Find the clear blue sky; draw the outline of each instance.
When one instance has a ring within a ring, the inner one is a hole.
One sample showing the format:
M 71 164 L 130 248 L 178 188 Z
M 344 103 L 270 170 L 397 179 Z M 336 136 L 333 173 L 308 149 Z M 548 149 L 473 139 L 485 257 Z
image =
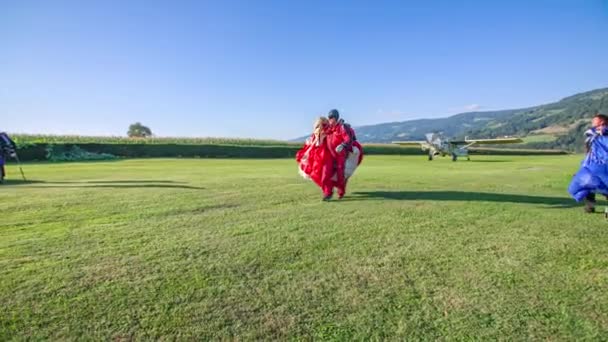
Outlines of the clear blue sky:
M 608 0 L 488 1 L 156 1 L 0 1 L 0 129 L 11 132 L 124 135 L 129 124 L 139 120 L 161 136 L 220 136 L 288 139 L 307 134 L 315 117 L 338 107 L 349 122 L 356 125 L 430 117 L 439 117 L 478 108 L 482 110 L 513 108 L 550 102 L 575 93 L 608 86 Z

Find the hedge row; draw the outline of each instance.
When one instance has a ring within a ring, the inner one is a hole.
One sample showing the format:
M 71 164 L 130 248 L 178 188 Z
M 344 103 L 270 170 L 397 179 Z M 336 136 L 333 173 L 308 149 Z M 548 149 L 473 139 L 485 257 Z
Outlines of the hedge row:
M 470 154 L 479 155 L 519 155 L 523 156 L 530 155 L 565 155 L 570 153 L 563 150 L 535 149 L 523 149 L 515 148 L 511 149 L 505 148 L 488 148 L 477 147 L 469 149 Z
M 213 145 L 261 146 L 285 146 L 294 145 L 294 143 L 284 141 L 237 138 L 217 138 L 209 137 L 203 138 L 155 137 L 139 138 L 100 136 L 55 135 L 10 134 L 11 138 L 19 145 L 38 144 L 140 144 L 169 144 L 192 145 L 202 145 L 206 144 Z
M 58 150 L 67 150 L 75 146 L 92 153 L 103 153 L 125 158 L 155 158 L 159 157 L 210 158 L 293 158 L 301 146 L 246 146 L 211 144 L 186 145 L 182 144 L 99 144 L 95 143 L 79 144 L 52 144 L 41 143 L 22 146 L 18 151 L 20 158 L 25 161 L 38 161 L 47 160 L 49 147 Z M 414 155 L 427 154 L 418 148 L 404 147 L 393 145 L 364 145 L 365 155 Z M 547 154 L 565 153 L 560 151 L 538 151 L 516 150 L 484 149 L 471 150 L 471 154 L 506 154 L 510 155 Z

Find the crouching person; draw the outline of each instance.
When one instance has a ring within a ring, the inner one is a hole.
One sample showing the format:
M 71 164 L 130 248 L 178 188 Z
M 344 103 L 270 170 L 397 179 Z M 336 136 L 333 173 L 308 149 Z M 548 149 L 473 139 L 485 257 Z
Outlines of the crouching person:
M 585 132 L 586 137 L 585 141 L 587 153 L 578 172 L 574 176 L 569 186 L 568 191 L 573 198 L 578 202 L 585 201 L 585 211 L 590 213 L 595 211 L 595 194 L 599 193 L 605 196 L 608 195 L 608 115 L 597 114 L 592 121 L 592 128 Z

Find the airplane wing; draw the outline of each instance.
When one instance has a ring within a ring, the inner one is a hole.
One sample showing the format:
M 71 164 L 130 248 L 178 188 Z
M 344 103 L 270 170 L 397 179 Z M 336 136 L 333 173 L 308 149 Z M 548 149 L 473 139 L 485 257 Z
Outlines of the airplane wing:
M 427 142 L 425 141 L 394 141 L 391 143 L 404 146 L 421 146 L 427 144 Z
M 471 143 L 476 144 L 505 144 L 522 143 L 523 141 L 522 139 L 518 138 L 496 138 L 494 139 L 465 139 L 464 143 L 471 144 Z
M 500 144 L 506 144 L 521 143 L 524 141 L 519 138 L 506 138 L 484 139 L 470 139 L 466 138 L 463 140 L 456 140 L 450 141 L 450 144 L 455 145 L 465 145 L 469 146 L 474 145 L 479 145 Z

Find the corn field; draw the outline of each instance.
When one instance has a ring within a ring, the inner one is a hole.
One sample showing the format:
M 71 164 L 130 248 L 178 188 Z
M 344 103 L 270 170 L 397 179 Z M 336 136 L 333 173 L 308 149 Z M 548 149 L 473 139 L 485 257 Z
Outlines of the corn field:
M 297 143 L 275 140 L 250 139 L 228 138 L 216 138 L 212 137 L 200 138 L 167 137 L 138 138 L 103 136 L 56 135 L 39 135 L 17 134 L 10 137 L 19 145 L 42 144 L 169 144 L 192 145 L 224 145 L 247 146 L 300 146 L 302 143 Z

